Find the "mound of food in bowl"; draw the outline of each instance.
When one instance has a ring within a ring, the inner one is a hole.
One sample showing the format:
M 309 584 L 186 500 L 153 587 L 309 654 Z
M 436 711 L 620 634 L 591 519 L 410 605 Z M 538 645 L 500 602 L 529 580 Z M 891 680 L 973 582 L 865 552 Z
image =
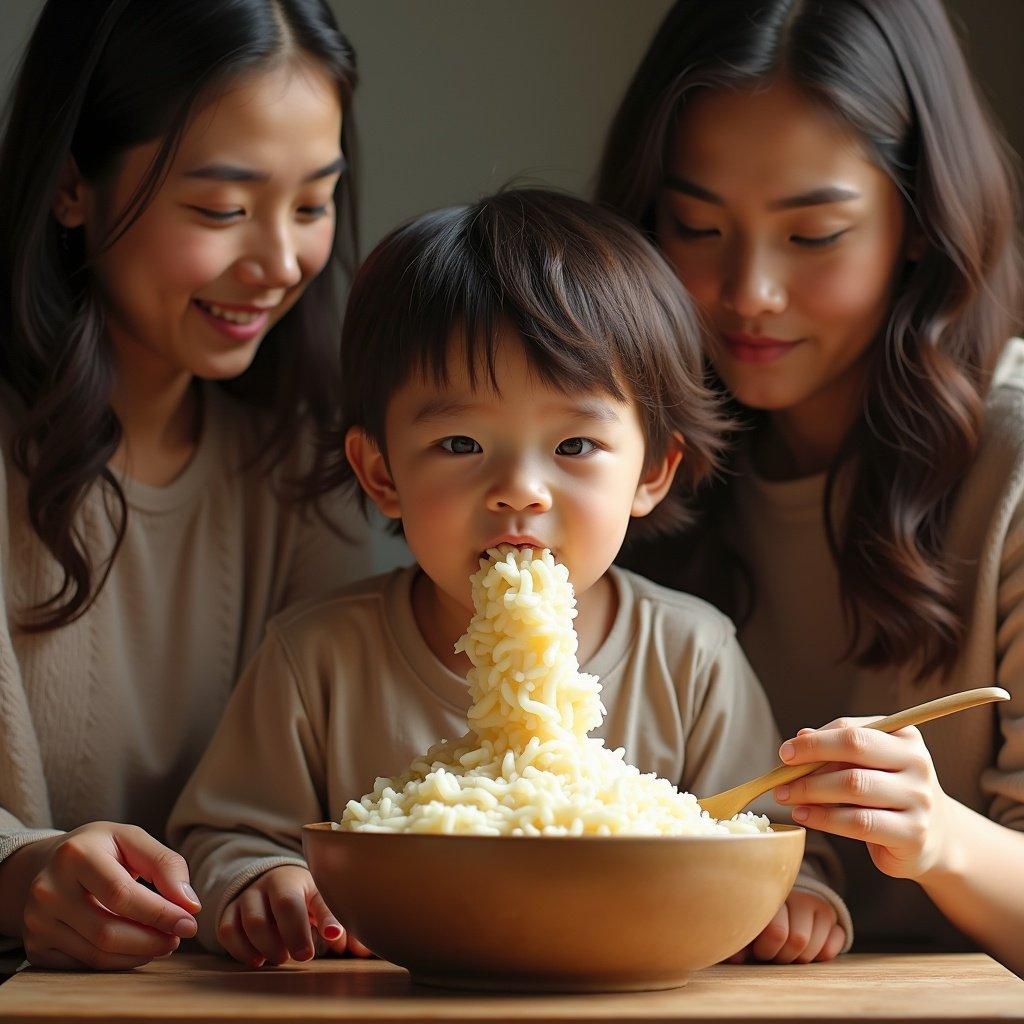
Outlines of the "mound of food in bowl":
M 371 792 L 348 803 L 338 828 L 345 831 L 518 836 L 630 836 L 707 835 L 771 832 L 767 817 L 745 812 L 722 822 L 709 816 L 692 796 L 653 774 L 644 774 L 626 761 L 624 749 L 608 750 L 601 739 L 587 735 L 600 726 L 605 714 L 598 677 L 579 672 L 575 629 L 576 603 L 568 571 L 549 551 L 506 546 L 490 550 L 471 579 L 475 615 L 456 646 L 473 663 L 467 677 L 471 702 L 464 736 L 436 743 L 396 778 L 378 778 Z

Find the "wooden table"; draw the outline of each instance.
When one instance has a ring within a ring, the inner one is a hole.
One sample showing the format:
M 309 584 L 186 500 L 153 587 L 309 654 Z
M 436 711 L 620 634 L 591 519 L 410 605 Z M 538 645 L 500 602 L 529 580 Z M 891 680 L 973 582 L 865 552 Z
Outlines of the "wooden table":
M 685 988 L 671 991 L 620 995 L 494 996 L 413 986 L 406 971 L 385 962 L 326 958 L 306 965 L 254 970 L 206 954 L 178 954 L 132 972 L 117 974 L 25 971 L 0 986 L 0 1022 L 176 1022 L 255 1021 L 259 1022 L 364 1021 L 570 1021 L 776 1021 L 1024 1021 L 1024 982 L 983 954 L 929 956 L 893 954 L 849 955 L 831 963 L 802 966 L 718 966 L 698 973 Z

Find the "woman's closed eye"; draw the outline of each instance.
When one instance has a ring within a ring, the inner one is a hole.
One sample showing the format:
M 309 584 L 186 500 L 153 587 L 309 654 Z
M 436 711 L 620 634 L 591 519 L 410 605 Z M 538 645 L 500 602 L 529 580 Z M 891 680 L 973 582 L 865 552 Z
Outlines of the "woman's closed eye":
M 477 454 L 482 452 L 482 448 L 479 443 L 470 437 L 462 435 L 454 435 L 443 439 L 438 443 L 442 449 L 450 454 L 457 455 Z
M 189 204 L 189 208 L 204 217 L 217 222 L 222 223 L 244 216 L 245 212 L 244 209 L 217 210 L 196 205 Z
M 562 441 L 556 448 L 556 454 L 571 457 L 577 457 L 589 455 L 594 451 L 598 450 L 599 446 L 593 441 L 587 438 L 581 437 L 573 437 Z
M 687 239 L 695 239 L 715 237 L 720 234 L 719 230 L 715 228 L 708 228 L 704 229 L 693 227 L 681 221 L 678 217 L 674 219 L 674 228 L 676 233 L 680 238 Z
M 795 244 L 809 248 L 818 248 L 825 247 L 835 242 L 841 237 L 846 234 L 849 229 L 842 229 L 831 234 L 823 236 L 811 236 L 791 235 L 790 238 Z
M 315 205 L 306 205 L 298 207 L 298 213 L 307 220 L 316 220 L 327 215 L 332 204 L 326 203 Z
M 244 217 L 246 213 L 245 209 L 241 208 L 226 210 L 220 210 L 189 204 L 189 208 L 203 217 L 218 223 L 227 223 Z M 332 207 L 330 203 L 310 205 L 304 205 L 297 208 L 297 215 L 307 221 L 315 221 L 327 215 Z

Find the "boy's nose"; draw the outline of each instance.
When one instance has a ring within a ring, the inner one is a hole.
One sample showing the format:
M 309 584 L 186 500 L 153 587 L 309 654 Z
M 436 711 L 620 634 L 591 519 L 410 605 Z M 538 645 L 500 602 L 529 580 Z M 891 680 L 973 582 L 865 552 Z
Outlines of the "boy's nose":
M 532 479 L 526 473 L 518 473 L 493 487 L 487 495 L 487 506 L 489 510 L 498 512 L 505 511 L 523 511 L 540 512 L 547 511 L 551 506 L 551 496 L 549 490 L 540 480 Z

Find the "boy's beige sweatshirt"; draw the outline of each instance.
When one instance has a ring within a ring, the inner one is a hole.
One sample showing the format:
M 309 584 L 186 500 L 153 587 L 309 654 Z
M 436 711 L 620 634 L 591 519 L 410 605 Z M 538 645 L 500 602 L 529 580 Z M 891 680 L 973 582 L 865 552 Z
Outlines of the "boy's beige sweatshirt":
M 302 866 L 301 825 L 340 818 L 347 802 L 372 789 L 376 777 L 397 775 L 437 740 L 464 735 L 469 701 L 466 681 L 443 666 L 428 648 L 414 618 L 410 593 L 418 568 L 409 567 L 351 586 L 330 599 L 298 606 L 275 619 L 259 652 L 234 691 L 218 731 L 173 812 L 168 835 L 185 856 L 203 905 L 199 937 L 209 949 L 220 950 L 214 931 L 225 906 L 247 885 L 271 868 L 288 863 Z M 700 796 L 726 789 L 777 764 L 778 735 L 764 695 L 739 647 L 730 621 L 701 600 L 659 587 L 627 571 L 609 570 L 619 601 L 609 636 L 581 670 L 599 675 L 607 718 L 596 734 L 611 748 L 624 747 L 627 760 Z M 852 929 L 844 903 L 827 882 L 838 883 L 833 859 L 822 839 L 809 836 L 811 848 L 797 886 L 819 893 L 832 903 L 849 939 Z M 766 798 L 752 807 L 779 822 L 789 814 Z
M 1024 832 L 1024 341 L 1014 338 L 1006 348 L 987 399 L 983 433 L 977 455 L 955 498 L 945 538 L 965 630 L 958 660 L 951 670 L 919 682 L 908 665 L 868 671 L 842 657 L 848 638 L 840 597 L 838 574 L 823 526 L 825 475 L 777 483 L 758 478 L 745 459 L 726 524 L 728 534 L 752 574 L 756 593 L 755 612 L 739 631 L 739 639 L 767 693 L 782 732 L 791 737 L 801 727 L 824 725 L 839 716 L 884 715 L 955 691 L 990 685 L 1003 686 L 1013 698 L 921 726 L 943 791 L 961 803 L 1005 827 Z M 875 867 L 863 842 L 834 838 L 832 844 L 842 858 L 847 896 L 861 948 L 961 951 L 976 947 L 944 917 L 915 882 L 887 877 Z M 670 540 L 648 548 L 632 564 L 660 580 L 688 591 L 703 587 L 699 574 L 682 572 Z M 1024 885 L 1024 879 L 1007 879 L 1007 885 Z
M 316 518 L 307 518 L 275 497 L 265 473 L 247 463 L 255 447 L 257 424 L 252 415 L 213 384 L 203 388 L 204 422 L 198 449 L 184 472 L 167 487 L 149 487 L 124 479 L 129 506 L 127 532 L 99 599 L 76 623 L 34 636 L 16 628 L 26 609 L 55 591 L 61 573 L 28 524 L 25 478 L 11 461 L 11 439 L 23 416 L 22 404 L 7 387 L 0 388 L 0 685 L 0 861 L 26 843 L 97 820 L 135 823 L 163 840 L 167 815 L 213 732 L 234 683 L 261 641 L 267 619 L 294 601 L 327 593 L 367 572 L 368 550 L 342 542 Z M 85 540 L 98 563 L 111 550 L 114 535 L 97 486 L 89 495 L 78 522 Z M 301 452 L 277 469 L 277 480 L 300 470 Z M 0 936 L 0 951 L 18 945 Z

